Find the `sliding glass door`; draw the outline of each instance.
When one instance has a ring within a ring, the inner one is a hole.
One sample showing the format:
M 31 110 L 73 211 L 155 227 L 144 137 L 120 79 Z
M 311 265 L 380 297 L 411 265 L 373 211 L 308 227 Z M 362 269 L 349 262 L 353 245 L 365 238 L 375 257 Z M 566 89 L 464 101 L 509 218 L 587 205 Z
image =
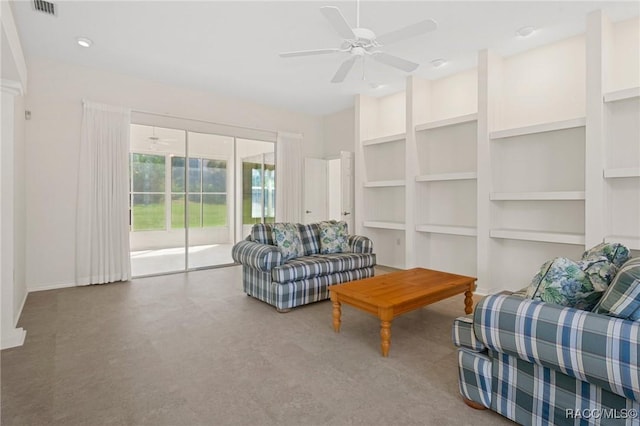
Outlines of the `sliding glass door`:
M 231 257 L 231 249 L 234 241 L 233 237 L 232 214 L 233 203 L 229 203 L 227 195 L 232 187 L 234 138 L 226 136 L 188 132 L 189 151 L 188 208 L 188 268 L 200 268 L 234 263 Z
M 273 143 L 212 134 L 134 124 L 131 129 L 130 180 L 131 230 L 130 234 L 131 248 L 132 276 L 143 276 L 232 264 L 231 249 L 234 243 L 248 234 L 250 226 L 254 223 L 273 221 L 275 217 L 275 171 Z
M 130 217 L 130 238 L 132 275 L 137 276 L 182 271 L 186 268 L 185 246 L 186 240 L 184 201 L 174 197 L 172 189 L 184 183 L 185 169 L 176 170 L 176 158 L 186 158 L 186 136 L 185 131 L 137 125 L 131 125 L 131 142 L 130 165 L 131 194 L 130 199 L 131 212 Z

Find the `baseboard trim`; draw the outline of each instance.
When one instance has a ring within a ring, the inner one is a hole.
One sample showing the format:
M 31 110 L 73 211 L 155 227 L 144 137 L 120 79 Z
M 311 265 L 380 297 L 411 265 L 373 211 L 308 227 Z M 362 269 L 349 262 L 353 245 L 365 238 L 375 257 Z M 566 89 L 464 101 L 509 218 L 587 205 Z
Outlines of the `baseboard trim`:
M 16 312 L 14 316 L 14 326 L 17 327 L 17 325 L 25 305 L 29 292 L 29 290 L 27 290 L 23 298 L 19 308 Z
M 28 288 L 28 293 L 42 291 L 58 289 L 75 287 L 77 286 L 73 283 L 66 282 L 62 283 L 58 283 L 45 285 L 46 286 L 32 287 Z
M 26 337 L 26 331 L 21 328 L 15 328 L 6 332 L 3 330 L 0 346 L 2 350 L 11 348 L 21 346 L 23 345 Z

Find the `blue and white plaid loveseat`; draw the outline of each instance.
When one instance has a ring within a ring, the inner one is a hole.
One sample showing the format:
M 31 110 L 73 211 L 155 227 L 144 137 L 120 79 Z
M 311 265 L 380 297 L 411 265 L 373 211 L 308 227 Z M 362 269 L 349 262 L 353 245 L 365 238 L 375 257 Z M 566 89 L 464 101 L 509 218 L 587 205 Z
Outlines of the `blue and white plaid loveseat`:
M 499 294 L 489 296 L 479 302 L 473 314 L 456 320 L 453 327 L 453 340 L 458 348 L 459 379 L 460 393 L 472 406 L 489 408 L 520 424 L 527 425 L 639 425 L 640 375 L 640 322 L 527 299 L 520 296 Z
M 275 242 L 273 234 L 273 224 L 255 224 L 247 238 L 234 246 L 231 253 L 234 261 L 243 265 L 243 287 L 246 294 L 276 307 L 278 311 L 286 311 L 295 307 L 329 298 L 328 286 L 373 276 L 377 258 L 373 252 L 373 243 L 368 237 L 349 235 L 350 252 L 346 253 L 320 254 L 320 224 L 297 225 L 304 248 L 304 256 L 285 261 Z

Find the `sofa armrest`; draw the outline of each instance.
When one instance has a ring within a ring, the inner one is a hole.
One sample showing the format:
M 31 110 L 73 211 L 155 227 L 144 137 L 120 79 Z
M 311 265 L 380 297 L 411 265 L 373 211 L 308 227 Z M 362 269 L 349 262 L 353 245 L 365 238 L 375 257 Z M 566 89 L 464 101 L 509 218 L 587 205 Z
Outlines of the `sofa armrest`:
M 368 237 L 355 235 L 349 235 L 349 239 L 348 242 L 352 252 L 355 253 L 373 253 L 373 243 Z
M 263 271 L 270 271 L 275 267 L 283 264 L 282 252 L 275 246 L 245 240 L 237 243 L 232 250 L 232 257 L 234 261 Z
M 508 295 L 491 295 L 479 302 L 474 311 L 474 331 L 478 339 L 491 350 L 516 356 L 529 362 L 553 369 L 583 381 L 598 385 L 617 394 L 636 401 L 640 400 L 640 323 L 611 317 L 586 311 Z

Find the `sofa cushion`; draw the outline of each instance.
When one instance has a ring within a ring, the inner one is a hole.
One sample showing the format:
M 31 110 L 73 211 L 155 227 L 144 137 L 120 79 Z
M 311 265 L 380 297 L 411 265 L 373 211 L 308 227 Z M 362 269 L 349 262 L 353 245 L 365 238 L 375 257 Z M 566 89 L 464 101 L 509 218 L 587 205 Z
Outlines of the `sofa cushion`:
M 320 253 L 324 254 L 337 253 L 345 253 L 350 251 L 348 230 L 346 222 L 342 221 L 337 223 L 323 222 L 320 223 Z
M 250 237 L 252 241 L 264 244 L 273 245 L 275 246 L 276 244 L 274 239 L 272 230 L 273 224 L 265 223 L 259 223 L 253 225 L 251 229 Z
M 585 273 L 592 284 L 595 291 L 602 292 L 606 291 L 609 285 L 618 272 L 618 268 L 606 257 L 602 256 L 598 257 L 593 256 L 589 258 L 578 261 L 577 263 Z
M 617 267 L 621 266 L 630 258 L 629 249 L 620 243 L 601 243 L 584 252 L 582 258 L 583 260 L 593 258 L 597 258 L 601 256 L 605 257 Z
M 334 254 L 307 256 L 297 258 L 277 267 L 273 268 L 271 272 L 273 281 L 282 283 L 307 279 L 331 274 L 346 271 L 370 267 L 375 266 L 375 254 L 338 253 L 340 254 Z
M 527 297 L 533 299 L 565 306 L 589 310 L 596 304 L 602 295 L 602 292 L 595 291 L 591 282 L 579 264 L 567 258 L 556 258 L 543 264 L 540 270 L 534 277 L 530 285 L 527 290 Z
M 624 318 L 637 319 L 636 311 L 640 308 L 640 257 L 628 260 L 620 269 L 600 301 L 593 310 L 594 312 L 609 315 L 620 318 Z
M 304 255 L 307 256 L 316 254 L 320 253 L 320 226 L 316 223 L 311 224 L 298 224 L 298 229 L 300 233 L 302 243 L 304 250 Z
M 304 250 L 298 229 L 298 228 L 295 224 L 287 223 L 273 224 L 273 236 L 278 248 L 282 253 L 284 260 L 293 259 L 304 255 Z

